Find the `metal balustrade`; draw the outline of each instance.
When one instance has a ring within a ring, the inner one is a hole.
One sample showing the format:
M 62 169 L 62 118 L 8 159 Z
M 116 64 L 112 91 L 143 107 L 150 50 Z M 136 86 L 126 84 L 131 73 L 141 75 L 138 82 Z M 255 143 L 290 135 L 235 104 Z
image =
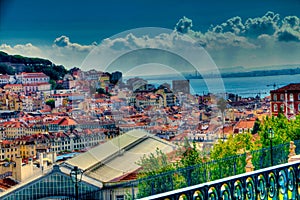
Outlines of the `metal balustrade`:
M 283 164 L 271 167 L 226 178 L 214 181 L 192 186 L 155 195 L 140 199 L 141 200 L 151 200 L 153 199 L 164 200 L 231 200 L 235 199 L 242 200 L 246 199 L 251 200 L 263 200 L 274 199 L 295 200 L 300 199 L 300 160 L 292 163 Z

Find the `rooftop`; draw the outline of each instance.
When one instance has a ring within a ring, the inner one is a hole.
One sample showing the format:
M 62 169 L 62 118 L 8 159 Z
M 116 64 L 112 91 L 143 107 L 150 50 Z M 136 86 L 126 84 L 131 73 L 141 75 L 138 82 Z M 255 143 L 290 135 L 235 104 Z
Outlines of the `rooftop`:
M 300 83 L 291 83 L 291 84 L 284 86 L 275 90 L 272 90 L 269 92 L 274 93 L 278 92 L 293 91 L 300 91 Z
M 141 130 L 132 130 L 111 140 L 73 158 L 66 161 L 66 165 L 77 166 L 84 171 L 86 175 L 92 177 L 96 179 L 104 182 L 108 182 L 125 175 L 135 171 L 141 167 L 137 163 L 143 156 L 155 152 L 158 147 L 161 150 L 166 153 L 173 151 L 173 145 L 157 137 L 151 135 L 145 131 Z

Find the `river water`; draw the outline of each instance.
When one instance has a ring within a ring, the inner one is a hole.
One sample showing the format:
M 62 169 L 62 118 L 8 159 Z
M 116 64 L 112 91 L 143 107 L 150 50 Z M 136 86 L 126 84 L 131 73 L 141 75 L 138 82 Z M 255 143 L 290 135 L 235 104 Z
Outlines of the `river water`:
M 295 75 L 286 75 L 272 76 L 250 77 L 235 77 L 215 79 L 216 78 L 202 79 L 190 79 L 190 90 L 192 94 L 198 94 L 200 95 L 209 93 L 224 93 L 224 92 L 237 94 L 243 97 L 254 97 L 259 94 L 262 98 L 269 95 L 271 90 L 287 85 L 291 83 L 300 83 L 300 73 Z M 166 80 L 160 79 L 162 80 L 150 80 L 147 82 L 157 85 L 164 83 L 172 84 L 172 80 Z

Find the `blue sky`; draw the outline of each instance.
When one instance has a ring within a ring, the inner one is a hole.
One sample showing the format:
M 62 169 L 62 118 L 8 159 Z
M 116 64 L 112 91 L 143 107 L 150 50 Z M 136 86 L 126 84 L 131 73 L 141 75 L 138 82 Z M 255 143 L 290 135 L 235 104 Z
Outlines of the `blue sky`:
M 173 30 L 179 20 L 186 16 L 185 22 L 192 22 L 192 27 L 185 23 L 187 30 L 186 34 L 198 41 L 208 52 L 218 66 L 223 67 L 243 66 L 248 67 L 255 67 L 280 64 L 300 64 L 300 58 L 296 58 L 300 53 L 300 27 L 299 23 L 300 11 L 300 0 L 264 0 L 242 1 L 231 0 L 225 1 L 213 0 L 209 1 L 195 0 L 178 1 L 140 0 L 123 1 L 119 0 L 103 1 L 89 0 L 85 1 L 59 0 L 44 1 L 36 0 L 2 0 L 0 8 L 0 49 L 9 53 L 30 56 L 36 56 L 48 58 L 58 64 L 63 64 L 67 67 L 80 66 L 82 61 L 93 47 L 100 44 L 105 39 L 127 30 L 144 27 L 159 27 Z M 292 20 L 287 16 L 295 16 Z M 266 14 L 269 10 L 273 13 Z M 249 21 L 249 17 L 255 20 Z

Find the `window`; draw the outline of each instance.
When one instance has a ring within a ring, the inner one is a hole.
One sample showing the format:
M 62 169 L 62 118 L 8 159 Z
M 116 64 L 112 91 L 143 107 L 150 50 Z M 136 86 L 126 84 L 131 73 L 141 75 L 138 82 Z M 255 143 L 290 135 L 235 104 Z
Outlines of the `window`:
M 284 94 L 281 94 L 280 96 L 280 100 L 284 100 Z
M 284 104 L 281 104 L 280 107 L 280 111 L 283 112 L 284 112 Z
M 294 101 L 293 94 L 291 92 L 290 97 L 290 101 Z
M 274 104 L 273 109 L 276 113 L 278 111 L 278 107 L 277 104 Z M 300 105 L 300 104 L 299 103 L 299 105 Z
M 294 113 L 294 104 L 290 104 L 289 109 L 290 107 L 290 113 Z
M 273 100 L 276 101 L 277 101 L 277 94 L 274 94 L 273 96 Z

